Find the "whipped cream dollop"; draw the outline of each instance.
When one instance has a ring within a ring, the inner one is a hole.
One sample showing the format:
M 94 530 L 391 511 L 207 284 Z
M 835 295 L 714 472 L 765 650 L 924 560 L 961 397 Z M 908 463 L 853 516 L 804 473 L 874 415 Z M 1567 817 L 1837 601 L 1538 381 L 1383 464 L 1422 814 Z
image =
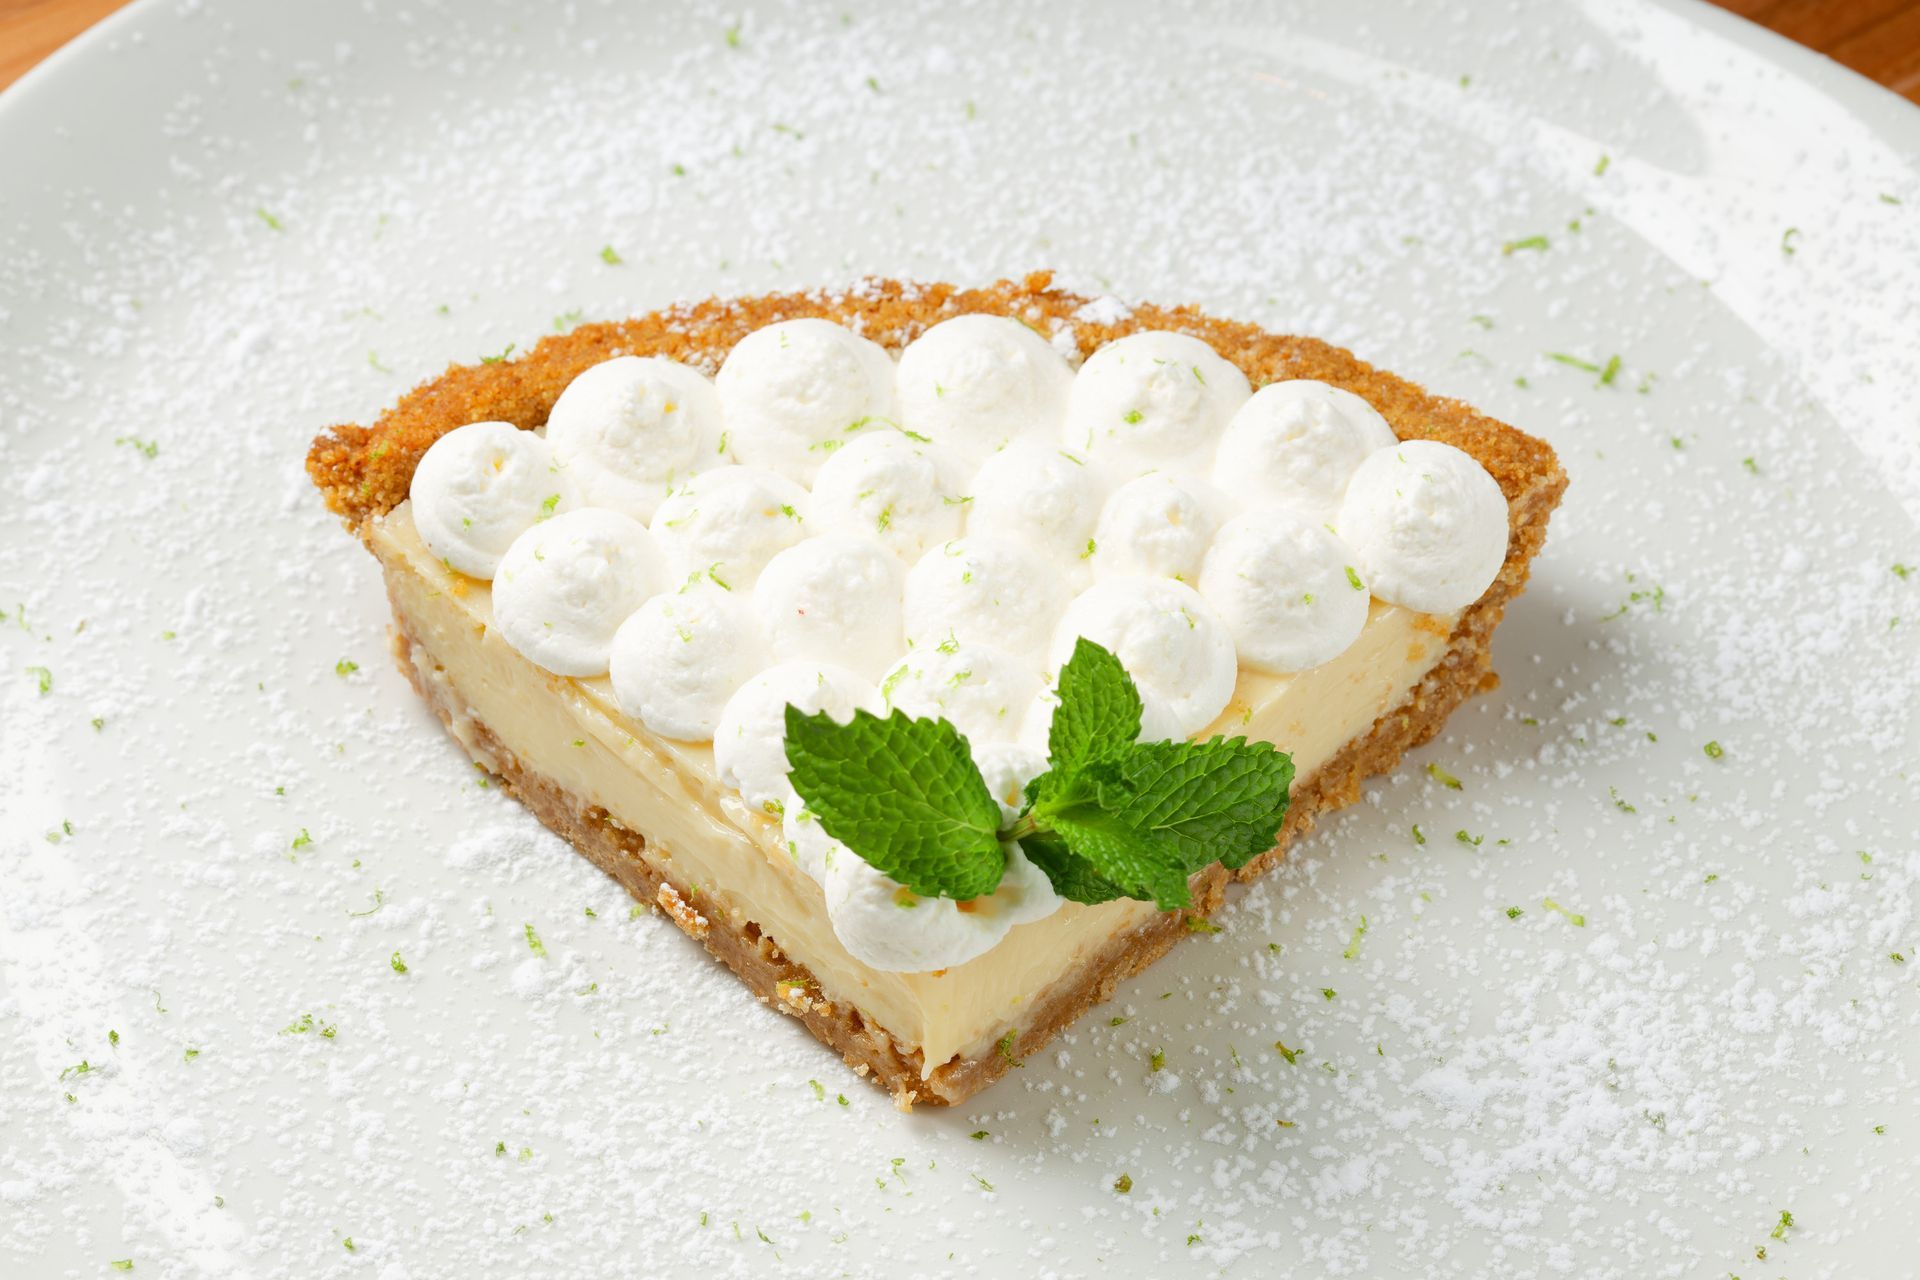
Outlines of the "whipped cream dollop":
M 704 576 L 690 581 L 679 590 L 656 595 L 645 601 L 614 633 L 608 666 L 611 685 L 621 710 L 664 738 L 694 742 L 712 740 L 724 705 L 744 683 L 769 665 L 771 652 L 743 594 L 724 589 Z
M 838 663 L 874 680 L 903 652 L 902 603 L 904 570 L 898 558 L 870 536 L 836 533 L 811 537 L 779 553 L 768 563 L 753 591 L 753 604 L 777 657 L 786 660 L 802 659 Z
M 562 676 L 589 677 L 606 674 L 614 635 L 624 621 L 649 597 L 663 590 L 670 580 L 665 561 L 646 528 L 630 517 L 611 510 L 585 507 L 536 524 L 517 538 L 502 558 L 492 584 L 493 624 L 510 646 L 542 668 Z
M 967 531 L 1025 542 L 1078 571 L 1092 554 L 1094 526 L 1100 512 L 1102 490 L 1092 466 L 1049 443 L 1022 440 L 991 456 L 979 469 L 969 487 Z
M 503 556 L 518 537 L 539 520 L 570 507 L 570 493 L 546 439 L 505 422 L 490 421 L 465 425 L 445 434 L 430 446 L 415 468 L 409 491 L 414 525 L 428 549 L 454 571 L 484 580 L 494 577 Z
M 827 834 L 816 815 L 806 807 L 803 799 L 789 786 L 781 807 L 782 834 L 793 862 L 808 876 L 823 887 L 832 864 L 840 857 L 857 857 L 844 844 Z
M 1245 512 L 1222 527 L 1207 553 L 1197 589 L 1227 625 L 1242 666 L 1274 674 L 1303 671 L 1339 656 L 1358 638 L 1368 619 L 1370 595 L 1356 568 L 1356 554 L 1322 525 L 1281 506 L 1262 506 Z
M 1062 418 L 1073 374 L 1065 359 L 1043 338 L 1017 319 L 971 314 L 939 322 L 903 350 L 896 373 L 902 425 L 975 463 L 1015 440 L 1030 436 L 1053 439 Z
M 876 686 L 852 671 L 832 663 L 784 662 L 759 673 L 734 693 L 721 710 L 713 737 L 715 769 L 721 783 L 736 789 L 753 809 L 780 815 L 790 790 L 787 779 L 790 767 L 785 750 L 785 713 L 789 704 L 808 714 L 826 713 L 842 724 L 850 721 L 856 708 L 879 713 L 882 703 Z
M 1374 594 L 1389 602 L 1427 613 L 1452 613 L 1474 603 L 1493 582 L 1505 559 L 1508 537 L 1508 507 L 1499 486 L 1479 462 L 1457 448 L 1436 441 L 1411 440 L 1375 451 L 1360 464 L 1350 481 L 1336 521 L 1341 536 L 1359 558 L 1361 574 Z
M 1044 655 L 1069 591 L 1061 569 L 1049 558 L 1019 542 L 1004 538 L 967 536 L 928 550 L 907 574 L 904 593 L 904 623 L 906 638 L 915 651 L 951 642 L 985 644 L 1037 662 Z
M 1141 740 L 1186 739 L 1215 720 L 1230 700 L 1237 680 L 1237 662 L 1233 639 L 1219 615 L 1191 586 L 1165 578 L 1116 578 L 1097 583 L 1070 602 L 1056 628 L 1049 656 L 1050 669 L 1056 670 L 1070 658 L 1077 638 L 1085 637 L 1112 651 L 1135 682 L 1143 703 Z M 1028 741 L 1045 741 L 1045 735 L 1028 729 Z
M 895 416 L 894 365 L 885 349 L 828 320 L 811 318 L 774 323 L 751 332 L 732 349 L 717 375 L 716 384 L 725 417 L 730 448 L 740 462 L 773 470 L 809 486 L 830 454 L 859 433 L 891 422 Z
M 678 488 L 661 503 L 649 528 L 677 577 L 704 573 L 736 589 L 750 588 L 773 556 L 802 540 L 808 533 L 809 494 L 792 480 L 760 468 L 729 465 L 702 472 Z
M 929 548 L 960 533 L 965 505 L 955 483 L 954 468 L 935 450 L 891 429 L 862 434 L 831 454 L 813 483 L 812 508 L 818 531 L 858 534 L 873 538 L 910 564 Z
M 852 956 L 876 970 L 898 972 L 925 972 L 954 967 L 986 953 L 1001 941 L 1014 926 L 1050 916 L 1062 904 L 1046 875 L 1027 858 L 1017 842 L 1002 842 L 1007 866 L 995 892 L 962 904 L 946 898 L 918 896 L 843 848 L 828 864 L 824 887 L 829 918 L 836 935 Z
M 915 648 L 895 664 L 880 681 L 880 690 L 889 707 L 916 718 L 946 718 L 976 749 L 990 742 L 1012 739 L 1020 732 L 1022 717 L 1042 684 L 1036 664 L 985 644 L 943 642 L 935 646 Z
M 1167 331 L 1148 331 L 1127 336 L 1103 347 L 1090 356 L 1074 379 L 1062 438 L 1067 448 L 1093 457 L 1127 478 L 1152 469 L 1204 474 L 1216 442 L 1229 419 L 1252 394 L 1246 376 L 1199 338 Z
M 1096 580 L 1132 576 L 1175 578 L 1193 582 L 1228 501 L 1197 481 L 1180 481 L 1157 471 L 1134 479 L 1116 489 L 1103 507 L 1096 529 L 1090 563 Z
M 649 520 L 674 484 L 726 460 L 721 402 L 713 384 L 698 371 L 668 358 L 621 356 L 590 367 L 569 383 L 553 405 L 547 424 L 547 440 L 560 466 L 586 504 L 620 511 L 644 522 Z
M 1351 476 L 1368 454 L 1397 442 L 1387 421 L 1360 396 L 1325 383 L 1303 379 L 1275 382 L 1262 387 L 1233 415 L 1220 439 L 1213 466 L 1213 483 L 1248 505 L 1282 502 L 1321 523 L 1334 521 Z

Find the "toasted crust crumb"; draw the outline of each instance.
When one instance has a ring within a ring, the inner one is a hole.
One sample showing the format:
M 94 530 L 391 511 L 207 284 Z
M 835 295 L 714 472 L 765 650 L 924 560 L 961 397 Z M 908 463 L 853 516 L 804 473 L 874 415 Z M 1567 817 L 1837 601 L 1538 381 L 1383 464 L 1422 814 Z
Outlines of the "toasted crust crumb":
M 695 911 L 671 884 L 662 882 L 656 897 L 658 904 L 686 934 L 698 940 L 705 940 L 710 927 L 708 919 Z

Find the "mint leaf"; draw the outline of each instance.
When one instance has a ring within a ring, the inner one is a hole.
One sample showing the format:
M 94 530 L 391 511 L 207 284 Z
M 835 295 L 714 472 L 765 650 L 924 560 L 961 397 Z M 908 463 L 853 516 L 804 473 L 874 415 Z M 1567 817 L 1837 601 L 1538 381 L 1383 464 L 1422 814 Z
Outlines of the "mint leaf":
M 1191 904 L 1191 895 L 1180 849 L 1165 837 L 1133 827 L 1120 815 L 1091 802 L 1062 807 L 1046 819 L 1054 832 L 1064 839 L 1070 852 L 1090 866 L 1098 877 L 1118 887 L 1127 897 L 1153 901 L 1162 911 L 1183 908 Z
M 1293 770 L 1291 757 L 1266 743 L 1216 737 L 1202 743 L 1164 741 L 1133 744 L 1093 769 L 1100 806 L 1133 830 L 1167 842 L 1178 851 L 1184 869 L 1191 873 L 1217 860 L 1232 870 L 1272 848 L 1288 807 Z
M 1052 719 L 1049 735 L 1050 770 L 1061 773 L 1074 771 L 1112 749 L 1134 742 L 1141 730 L 1142 703 L 1133 681 L 1115 655 L 1093 641 L 1080 636 L 1069 659 L 1058 674 L 1056 689 L 1060 702 Z
M 919 895 L 967 900 L 993 892 L 1006 865 L 998 835 L 1001 813 L 972 759 L 966 741 L 948 720 L 911 719 L 897 709 L 884 719 L 861 710 L 844 726 L 825 713 L 808 714 L 788 705 L 785 715 L 789 781 L 825 830 L 875 868 Z
M 1163 910 L 1189 905 L 1190 894 L 1181 850 L 1173 842 L 1130 821 L 1102 796 L 1096 766 L 1071 773 L 1051 772 L 1035 783 L 1039 793 L 1027 816 L 1042 830 L 1063 841 L 1071 858 L 1081 865 L 1068 867 L 1072 874 L 1111 884 L 1122 896 L 1155 901 Z M 1069 896 L 1056 885 L 1056 892 Z
M 1059 897 L 1085 904 L 1095 904 L 1129 896 L 1118 886 L 1101 876 L 1087 859 L 1074 853 L 1063 838 L 1054 832 L 1041 832 L 1020 840 L 1021 847 L 1027 858 L 1045 874 Z

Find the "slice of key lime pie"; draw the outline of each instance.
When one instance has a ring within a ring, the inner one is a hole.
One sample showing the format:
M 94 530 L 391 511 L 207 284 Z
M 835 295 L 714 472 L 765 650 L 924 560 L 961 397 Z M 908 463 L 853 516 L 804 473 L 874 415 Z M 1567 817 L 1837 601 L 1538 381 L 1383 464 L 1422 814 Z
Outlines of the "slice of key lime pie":
M 870 281 L 848 291 L 708 302 L 548 338 L 523 358 L 447 371 L 367 427 L 341 426 L 314 441 L 309 474 L 385 571 L 400 666 L 469 754 L 549 826 L 727 963 L 759 998 L 792 1015 L 905 1105 L 964 1100 L 1156 958 L 1297 836 L 1438 729 L 1464 697 L 1491 686 L 1489 638 L 1538 549 L 1566 479 L 1547 445 L 1322 344 L 1180 310 L 1077 298 L 1040 275 L 979 290 Z

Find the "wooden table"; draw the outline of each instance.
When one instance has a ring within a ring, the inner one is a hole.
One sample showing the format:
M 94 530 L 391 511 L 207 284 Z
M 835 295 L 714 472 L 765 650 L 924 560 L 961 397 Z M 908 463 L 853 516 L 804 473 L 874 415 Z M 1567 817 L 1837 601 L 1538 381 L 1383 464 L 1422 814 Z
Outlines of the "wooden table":
M 1913 101 L 1920 102 L 1920 0 L 1716 0 L 1721 6 L 1825 54 Z M 126 0 L 0 0 L 0 89 L 12 82 L 44 57 L 120 6 Z

